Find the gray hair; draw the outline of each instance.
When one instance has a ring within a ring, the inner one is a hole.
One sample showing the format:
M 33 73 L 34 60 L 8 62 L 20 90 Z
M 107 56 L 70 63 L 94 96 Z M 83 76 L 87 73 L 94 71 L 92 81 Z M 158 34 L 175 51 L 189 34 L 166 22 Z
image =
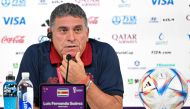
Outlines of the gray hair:
M 52 12 L 50 18 L 50 24 L 49 22 L 50 28 L 54 25 L 54 24 L 56 17 L 59 17 L 70 16 L 83 18 L 85 23 L 85 26 L 88 27 L 87 19 L 86 15 L 84 11 L 79 5 L 71 3 L 64 3 L 60 5 L 55 8 Z

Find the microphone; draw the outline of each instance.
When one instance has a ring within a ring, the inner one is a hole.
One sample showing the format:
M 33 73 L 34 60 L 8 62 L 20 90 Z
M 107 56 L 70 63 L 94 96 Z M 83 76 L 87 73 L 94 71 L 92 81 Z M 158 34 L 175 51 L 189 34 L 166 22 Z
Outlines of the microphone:
M 67 61 L 70 61 L 72 57 L 71 57 L 70 53 L 69 55 L 68 53 L 66 57 Z
M 72 58 L 70 54 L 67 54 L 66 57 L 67 62 L 66 75 L 65 83 L 68 83 L 68 74 L 69 66 L 69 62 L 71 59 Z

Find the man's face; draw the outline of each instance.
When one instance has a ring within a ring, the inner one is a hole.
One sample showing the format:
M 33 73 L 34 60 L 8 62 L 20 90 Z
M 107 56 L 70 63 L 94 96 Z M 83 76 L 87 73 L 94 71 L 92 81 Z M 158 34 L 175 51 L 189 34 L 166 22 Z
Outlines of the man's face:
M 73 57 L 75 57 L 76 53 L 80 51 L 81 55 L 82 54 L 86 46 L 86 42 L 88 41 L 88 35 L 89 31 L 87 27 L 86 28 L 85 23 L 83 19 L 79 17 L 67 16 L 63 16 L 65 17 L 57 17 L 55 20 L 53 27 L 51 28 L 52 34 L 53 32 L 52 40 L 55 48 L 61 57 L 62 57 L 64 53 L 64 55 L 70 54 Z

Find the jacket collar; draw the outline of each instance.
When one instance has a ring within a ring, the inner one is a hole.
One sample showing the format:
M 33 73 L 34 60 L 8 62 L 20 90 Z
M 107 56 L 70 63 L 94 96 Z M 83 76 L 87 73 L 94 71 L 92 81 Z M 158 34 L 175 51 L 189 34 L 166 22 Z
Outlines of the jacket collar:
M 87 66 L 91 64 L 92 62 L 92 48 L 90 43 L 88 41 L 86 44 L 86 47 L 81 57 L 81 59 L 84 64 L 84 66 Z M 51 64 L 60 64 L 62 60 L 62 59 L 57 52 L 53 44 L 54 43 L 51 43 L 50 58 Z

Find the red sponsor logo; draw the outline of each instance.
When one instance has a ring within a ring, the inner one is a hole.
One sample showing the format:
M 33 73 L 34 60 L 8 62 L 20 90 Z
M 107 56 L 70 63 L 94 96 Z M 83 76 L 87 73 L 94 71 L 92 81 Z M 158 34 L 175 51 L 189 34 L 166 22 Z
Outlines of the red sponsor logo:
M 94 17 L 92 16 L 88 18 L 89 25 L 90 24 L 97 24 L 98 22 L 98 17 Z
M 1 43 L 24 43 L 24 40 L 25 36 L 18 36 L 20 35 L 13 37 L 4 36 L 1 40 Z
M 188 78 L 187 83 L 190 84 L 190 80 Z

